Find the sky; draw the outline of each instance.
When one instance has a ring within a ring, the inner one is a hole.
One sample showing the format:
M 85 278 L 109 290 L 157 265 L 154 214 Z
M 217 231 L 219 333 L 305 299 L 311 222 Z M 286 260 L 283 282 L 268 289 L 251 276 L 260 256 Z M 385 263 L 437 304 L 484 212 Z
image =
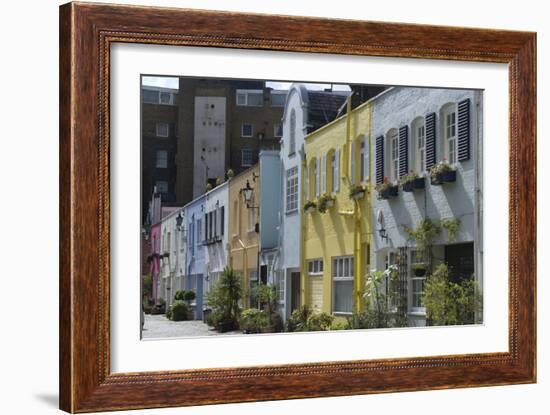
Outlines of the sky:
M 142 81 L 143 85 L 171 88 L 177 89 L 179 84 L 178 78 L 172 77 L 144 76 Z M 267 81 L 265 86 L 278 90 L 288 90 L 292 82 Z M 302 83 L 310 90 L 322 90 L 330 87 L 330 84 L 316 83 Z M 349 91 L 350 89 L 348 85 L 338 84 L 334 84 L 334 90 Z

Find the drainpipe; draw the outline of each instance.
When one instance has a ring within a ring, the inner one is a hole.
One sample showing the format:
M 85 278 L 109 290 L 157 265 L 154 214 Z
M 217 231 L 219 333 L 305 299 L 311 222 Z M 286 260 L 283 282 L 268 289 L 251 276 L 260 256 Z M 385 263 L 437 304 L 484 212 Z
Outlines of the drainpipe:
M 249 283 L 248 278 L 248 271 L 247 252 L 247 248 L 246 246 L 240 238 L 241 237 L 237 237 L 237 240 L 239 244 L 243 250 L 243 282 L 245 289 L 246 292 L 248 292 Z M 247 295 L 246 297 L 243 302 L 244 302 L 245 307 L 249 308 L 249 299 Z

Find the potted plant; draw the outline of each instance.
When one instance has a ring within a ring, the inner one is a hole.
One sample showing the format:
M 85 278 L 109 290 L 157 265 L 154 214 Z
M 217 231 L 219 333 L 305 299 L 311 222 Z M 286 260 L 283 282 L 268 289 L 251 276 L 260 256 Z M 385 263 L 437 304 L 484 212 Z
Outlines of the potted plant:
M 356 186 L 352 186 L 350 190 L 349 197 L 352 199 L 358 200 L 363 198 L 365 194 L 365 187 L 361 185 L 354 185 Z
M 425 189 L 425 181 L 424 177 L 419 177 L 418 174 L 412 171 L 401 178 L 399 182 L 404 192 L 412 192 L 416 189 Z
M 334 197 L 328 194 L 324 194 L 319 198 L 318 203 L 318 210 L 320 213 L 324 213 L 330 208 L 334 206 Z
M 441 185 L 444 183 L 456 182 L 456 170 L 453 169 L 445 158 L 437 164 L 431 167 L 429 172 L 432 185 Z
M 317 207 L 316 203 L 313 201 L 308 200 L 308 201 L 305 202 L 304 207 L 304 211 L 311 214 L 311 213 L 315 212 L 315 211 Z
M 375 188 L 377 190 L 378 194 L 378 199 L 389 199 L 398 195 L 398 186 L 390 182 L 389 182 L 387 177 L 384 177 L 384 179 L 383 183 L 377 184 Z
M 415 276 L 417 277 L 421 277 L 425 276 L 427 271 L 427 267 L 425 264 L 421 263 L 419 264 L 417 264 L 413 265 L 413 271 Z

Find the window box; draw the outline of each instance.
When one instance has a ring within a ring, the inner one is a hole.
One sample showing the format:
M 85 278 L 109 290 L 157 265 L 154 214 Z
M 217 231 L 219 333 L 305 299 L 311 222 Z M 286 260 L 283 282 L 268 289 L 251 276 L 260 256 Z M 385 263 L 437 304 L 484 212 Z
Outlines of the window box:
M 318 203 L 318 211 L 321 213 L 325 213 L 326 211 L 334 206 L 334 197 L 330 195 L 326 194 L 320 197 Z
M 366 190 L 365 189 L 362 185 L 358 185 L 351 188 L 349 196 L 351 199 L 358 200 L 363 199 L 365 195 Z
M 315 212 L 317 208 L 317 206 L 315 202 L 311 201 L 307 201 L 304 206 L 304 211 L 307 213 L 311 214 Z
M 452 170 L 444 172 L 431 177 L 431 184 L 434 185 L 441 185 L 444 183 L 451 183 L 456 181 L 456 170 Z
M 384 182 L 376 185 L 376 189 L 378 193 L 378 199 L 380 200 L 384 199 L 385 200 L 395 197 L 397 197 L 398 193 L 398 185 L 389 182 L 387 178 L 388 177 L 384 177 Z
M 380 191 L 379 191 L 378 195 L 380 199 L 384 199 L 387 200 L 391 198 L 399 196 L 398 195 L 398 186 L 396 185 L 390 185 L 384 189 Z
M 420 189 L 424 189 L 425 187 L 425 178 L 423 177 L 417 177 L 402 184 L 402 190 L 405 192 L 412 192 L 415 190 Z
M 430 177 L 432 185 L 441 185 L 444 183 L 450 183 L 456 181 L 456 170 L 451 167 L 449 163 L 445 159 L 439 163 L 433 166 L 430 170 Z

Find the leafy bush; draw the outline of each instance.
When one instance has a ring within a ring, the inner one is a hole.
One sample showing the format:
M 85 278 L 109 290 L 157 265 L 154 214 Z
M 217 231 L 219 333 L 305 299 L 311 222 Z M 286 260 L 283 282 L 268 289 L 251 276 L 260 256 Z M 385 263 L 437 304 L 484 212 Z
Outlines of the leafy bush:
M 426 280 L 423 298 L 423 302 L 426 308 L 427 321 L 428 325 L 451 325 L 474 324 L 476 313 L 481 311 L 482 305 L 481 296 L 478 290 L 477 283 L 473 278 L 463 280 L 458 283 L 452 282 L 449 278 L 448 268 L 446 264 L 440 264 L 437 268 Z
M 151 314 L 156 315 L 161 314 L 165 314 L 166 312 L 166 303 L 164 299 L 160 298 L 159 298 L 154 306 L 152 307 Z
M 214 327 L 219 328 L 221 324 L 226 325 L 238 326 L 240 311 L 239 303 L 242 297 L 242 287 L 240 278 L 230 267 L 226 267 L 222 275 L 207 297 L 207 301 L 212 310 L 210 322 L 215 322 Z
M 323 331 L 330 330 L 332 324 L 334 320 L 334 316 L 324 312 L 319 313 L 314 313 L 308 318 L 307 323 L 307 331 Z
M 270 322 L 267 314 L 263 310 L 259 310 L 254 308 L 244 309 L 241 315 L 240 320 L 240 324 L 241 330 L 246 333 L 260 333 L 264 332 L 268 327 Z
M 371 310 L 364 311 L 359 313 L 354 313 L 349 317 L 347 319 L 347 328 L 352 329 L 368 329 L 377 328 L 377 321 L 378 323 L 377 315 L 375 311 L 371 309 Z
M 184 298 L 184 296 L 185 290 L 177 290 L 174 296 L 174 300 L 183 300 Z
M 170 306 L 166 308 L 166 312 L 165 315 L 167 319 L 171 320 L 173 315 L 172 312 L 172 306 Z
M 180 300 L 176 300 L 173 304 L 170 309 L 172 314 L 171 319 L 174 321 L 182 321 L 187 320 L 188 311 L 189 311 L 187 304 L 184 301 Z
M 290 332 L 308 331 L 306 329 L 307 325 L 307 321 L 312 312 L 311 307 L 310 309 L 308 305 L 304 305 L 292 311 L 291 315 L 288 320 L 287 325 L 287 330 Z
M 194 300 L 195 300 L 196 296 L 195 292 L 190 290 L 188 291 L 184 291 L 183 296 L 183 300 L 189 303 Z
M 293 311 L 287 323 L 287 330 L 290 332 L 317 331 L 321 331 L 330 330 L 335 317 L 325 312 L 318 313 L 314 312 L 309 306 L 305 305 Z

